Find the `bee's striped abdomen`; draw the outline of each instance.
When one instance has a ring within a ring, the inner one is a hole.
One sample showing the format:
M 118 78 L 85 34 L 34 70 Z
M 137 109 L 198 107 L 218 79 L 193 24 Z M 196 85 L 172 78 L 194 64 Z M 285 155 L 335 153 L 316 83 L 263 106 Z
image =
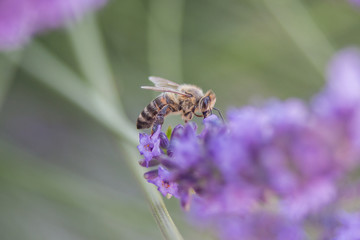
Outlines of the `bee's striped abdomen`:
M 166 101 L 164 97 L 161 95 L 148 104 L 140 114 L 137 120 L 137 129 L 139 129 L 150 128 L 156 119 L 156 117 L 160 110 L 166 105 Z

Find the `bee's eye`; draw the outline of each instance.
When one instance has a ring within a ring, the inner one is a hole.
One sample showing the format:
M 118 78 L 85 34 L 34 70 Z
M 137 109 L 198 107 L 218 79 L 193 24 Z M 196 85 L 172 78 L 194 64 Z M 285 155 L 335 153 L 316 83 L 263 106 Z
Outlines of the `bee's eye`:
M 201 101 L 201 108 L 203 109 L 207 109 L 209 101 L 209 98 L 207 97 L 205 98 Z

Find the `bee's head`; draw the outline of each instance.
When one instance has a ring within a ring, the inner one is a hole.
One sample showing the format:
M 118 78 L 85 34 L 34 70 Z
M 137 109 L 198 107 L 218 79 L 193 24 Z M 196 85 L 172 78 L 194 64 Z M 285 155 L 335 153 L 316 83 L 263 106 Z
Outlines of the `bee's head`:
M 205 95 L 201 98 L 199 102 L 199 106 L 198 106 L 203 115 L 204 118 L 208 117 L 211 113 L 216 101 L 216 97 L 215 93 L 211 90 L 208 90 Z

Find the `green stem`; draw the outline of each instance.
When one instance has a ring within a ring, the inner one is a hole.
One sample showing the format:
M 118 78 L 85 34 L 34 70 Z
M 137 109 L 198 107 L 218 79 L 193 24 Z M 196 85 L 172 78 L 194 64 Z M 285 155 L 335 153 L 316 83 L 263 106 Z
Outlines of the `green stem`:
M 110 64 L 104 47 L 103 40 L 100 33 L 96 19 L 94 15 L 89 15 L 82 21 L 68 27 L 69 36 L 76 56 L 81 69 L 85 76 L 85 77 L 92 85 L 96 90 L 111 102 L 118 104 L 119 97 L 115 80 L 110 68 Z
M 148 61 L 151 75 L 161 76 L 172 79 L 178 82 L 182 82 L 182 46 L 181 48 L 182 40 L 182 20 L 184 4 L 183 0 L 154 0 L 150 2 L 148 18 Z
M 137 137 L 137 133 L 130 122 L 123 118 L 119 110 L 110 102 L 89 85 L 88 85 L 72 71 L 49 52 L 39 43 L 33 42 L 25 51 L 25 55 L 23 60 L 21 63 L 21 67 L 36 78 L 40 82 L 60 94 L 72 103 L 83 110 L 107 128 L 123 139 L 130 142 L 135 145 L 138 143 Z M 11 60 L 15 61 L 12 57 Z
M 326 64 L 329 58 L 333 55 L 334 49 L 324 34 L 320 30 L 303 4 L 301 0 L 278 0 L 276 1 L 264 0 L 264 4 L 272 15 L 277 19 L 279 23 L 302 52 L 318 72 L 323 75 Z
M 2 55 L 0 55 L 0 106 L 0 110 L 6 97 L 8 91 L 10 87 L 11 83 L 12 80 L 16 71 L 16 65 L 9 63 L 6 58 L 10 56 L 15 60 L 13 61 L 19 62 L 21 59 L 21 51 L 16 51 L 18 52 L 11 52 L 5 53 Z
M 159 198 L 158 190 L 154 191 L 156 189 L 152 185 L 150 189 L 149 186 L 143 179 L 143 174 L 137 176 L 137 180 L 141 179 L 139 182 L 150 204 L 151 210 L 159 228 L 162 233 L 164 238 L 168 240 L 176 239 L 177 240 L 181 240 L 183 239 L 180 233 L 171 218 L 162 199 L 163 198 Z M 133 169 L 135 168 L 139 168 L 137 163 L 134 161 L 130 161 L 138 155 L 134 150 L 131 145 L 127 144 L 120 143 L 120 147 L 124 150 L 127 156 L 128 165 Z M 139 171 L 136 171 L 135 174 L 139 174 Z

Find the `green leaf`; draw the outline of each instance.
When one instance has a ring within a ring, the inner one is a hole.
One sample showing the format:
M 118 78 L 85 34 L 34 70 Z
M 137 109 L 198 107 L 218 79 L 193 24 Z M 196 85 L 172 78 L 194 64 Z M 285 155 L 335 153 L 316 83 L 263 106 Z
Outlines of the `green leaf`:
M 172 132 L 172 129 L 170 125 L 166 131 L 166 135 L 169 140 L 170 140 Z

